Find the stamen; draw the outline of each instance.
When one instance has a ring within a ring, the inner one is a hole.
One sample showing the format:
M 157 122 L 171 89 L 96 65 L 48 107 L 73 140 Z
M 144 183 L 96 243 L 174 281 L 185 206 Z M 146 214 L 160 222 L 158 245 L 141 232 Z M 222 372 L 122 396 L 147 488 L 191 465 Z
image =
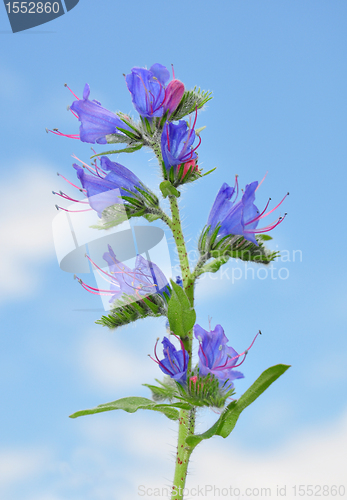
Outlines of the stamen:
M 85 192 L 88 192 L 84 189 L 81 189 L 80 187 L 76 185 L 71 182 L 61 174 L 57 172 L 57 175 L 62 177 L 67 183 L 76 188 L 81 192 L 87 193 Z
M 235 368 L 236 366 L 240 366 L 244 361 L 246 356 L 253 345 L 255 341 L 259 334 L 261 334 L 260 329 L 254 338 L 250 346 L 243 352 L 234 357 L 230 358 L 227 357 L 227 359 L 224 365 L 213 368 L 216 370 L 221 370 L 227 366 L 227 364 L 228 364 L 235 359 L 237 359 L 241 356 L 243 355 L 245 356 L 241 363 L 237 365 L 230 367 L 231 368 Z
M 51 130 L 46 128 L 47 133 L 50 132 L 54 134 L 59 136 L 66 137 L 74 139 L 80 139 L 80 136 L 77 134 L 64 134 L 57 129 L 55 129 Z
M 268 173 L 268 171 L 267 171 L 264 176 L 262 180 L 260 182 L 255 190 L 256 192 L 257 190 L 261 185 L 265 179 Z
M 69 201 L 80 203 L 86 204 L 90 204 L 89 203 L 88 201 L 82 201 L 74 199 L 70 197 L 61 191 L 60 192 L 60 193 L 53 191 L 51 192 L 55 195 L 57 195 Z
M 77 100 L 80 100 L 80 98 L 76 96 L 74 92 L 70 89 L 66 83 L 64 85 L 67 89 L 68 87 L 68 89 L 74 96 L 74 98 L 75 96 Z
M 55 205 L 56 209 L 58 210 L 62 210 L 67 212 L 72 213 L 84 212 L 93 210 L 92 208 L 84 210 L 74 210 L 76 211 L 66 209 L 57 205 Z
M 270 211 L 266 214 L 264 215 L 262 215 L 258 218 L 262 218 L 270 214 L 280 206 L 288 195 L 289 195 L 289 191 L 278 204 L 276 207 L 275 207 Z
M 264 212 L 260 212 L 262 213 L 260 214 L 255 218 L 245 224 L 246 225 L 250 224 L 258 220 L 259 220 L 266 210 L 271 200 L 271 198 L 269 198 L 269 199 L 263 211 Z
M 186 354 L 185 354 L 186 352 L 183 342 L 180 337 L 174 334 L 172 335 L 177 338 L 179 340 L 183 353 L 184 361 L 184 365 L 185 367 L 186 359 Z
M 175 80 L 175 76 L 173 63 L 172 65 L 171 63 L 173 78 L 173 80 Z

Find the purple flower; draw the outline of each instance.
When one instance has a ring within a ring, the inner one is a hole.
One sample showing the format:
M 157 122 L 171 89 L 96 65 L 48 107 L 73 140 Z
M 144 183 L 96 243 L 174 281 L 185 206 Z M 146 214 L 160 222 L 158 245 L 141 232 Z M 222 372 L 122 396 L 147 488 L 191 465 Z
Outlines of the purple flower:
M 93 100 L 89 101 L 90 89 L 89 84 L 86 84 L 83 93 L 83 99 L 80 99 L 73 102 L 70 108 L 77 116 L 81 123 L 80 128 L 80 140 L 83 142 L 92 143 L 107 144 L 106 136 L 110 134 L 123 134 L 118 129 L 119 127 L 130 131 L 130 128 L 114 113 L 109 111 L 101 106 L 100 102 Z
M 244 361 L 247 351 L 239 355 L 233 348 L 226 345 L 228 340 L 221 325 L 217 325 L 214 330 L 209 332 L 205 330 L 197 324 L 194 327 L 194 336 L 198 339 L 200 344 L 198 353 L 199 357 L 199 375 L 203 377 L 208 375 L 209 373 L 215 376 L 219 381 L 220 387 L 224 385 L 223 390 L 230 390 L 233 386 L 232 381 L 239 378 L 243 378 L 245 376 L 240 372 L 233 369 L 240 365 Z M 241 363 L 237 364 L 238 358 L 244 354 L 244 358 Z
M 77 175 L 88 197 L 90 206 L 101 216 L 104 209 L 117 203 L 122 204 L 123 202 L 120 197 L 125 195 L 131 197 L 131 193 L 125 190 L 126 189 L 134 193 L 138 193 L 137 188 L 145 189 L 138 177 L 125 167 L 118 163 L 110 161 L 108 157 L 102 155 L 99 168 L 96 163 L 92 167 L 84 164 L 85 168 L 75 164 L 73 165 L 77 172 Z
M 180 120 L 177 124 L 166 122 L 164 126 L 161 138 L 161 149 L 164 163 L 167 171 L 170 171 L 171 166 L 177 167 L 176 166 L 190 162 L 198 157 L 195 151 L 200 144 L 201 139 L 197 147 L 193 149 L 192 146 L 196 137 L 194 129 L 195 124 L 190 128 L 184 120 Z
M 83 288 L 94 294 L 110 295 L 110 304 L 124 295 L 133 296 L 136 301 L 140 300 L 144 297 L 159 293 L 161 296 L 164 292 L 170 296 L 171 290 L 167 279 L 157 265 L 141 256 L 137 255 L 134 268 L 133 270 L 117 259 L 112 247 L 108 244 L 108 252 L 104 253 L 103 258 L 107 263 L 109 267 L 109 272 L 104 271 L 87 255 L 88 259 L 106 281 L 110 283 L 110 287 L 106 289 L 98 289 L 85 284 L 81 279 L 78 279 Z
M 182 349 L 177 351 L 173 344 L 165 337 L 162 342 L 163 348 L 164 359 L 160 360 L 159 359 L 156 352 L 156 348 L 158 343 L 158 338 L 155 347 L 155 353 L 156 361 L 152 358 L 159 366 L 163 373 L 169 376 L 177 382 L 183 385 L 186 384 L 189 356 L 185 349 L 182 341 L 177 337 L 180 341 Z
M 132 101 L 136 109 L 141 116 L 149 118 L 156 117 L 161 117 L 168 110 L 170 115 L 177 107 L 184 93 L 184 87 L 183 83 L 175 79 L 171 81 L 167 87 L 165 87 L 166 83 L 170 78 L 170 74 L 166 67 L 156 62 L 149 70 L 137 67 L 132 68 L 131 73 L 126 76 L 126 81 L 128 88 L 132 95 Z
M 218 224 L 220 225 L 217 240 L 229 235 L 237 235 L 241 236 L 257 245 L 255 234 L 270 231 L 283 221 L 284 217 L 280 217 L 274 222 L 260 229 L 256 229 L 260 220 L 271 213 L 279 207 L 289 193 L 285 196 L 277 206 L 265 214 L 270 201 L 270 198 L 264 210 L 260 213 L 257 207 L 254 203 L 255 199 L 255 193 L 258 187 L 258 181 L 247 184 L 241 199 L 237 203 L 238 191 L 239 193 L 237 176 L 236 176 L 235 185 L 232 189 L 227 183 L 223 183 L 216 197 L 208 218 L 207 225 L 210 226 L 210 234 L 214 231 Z

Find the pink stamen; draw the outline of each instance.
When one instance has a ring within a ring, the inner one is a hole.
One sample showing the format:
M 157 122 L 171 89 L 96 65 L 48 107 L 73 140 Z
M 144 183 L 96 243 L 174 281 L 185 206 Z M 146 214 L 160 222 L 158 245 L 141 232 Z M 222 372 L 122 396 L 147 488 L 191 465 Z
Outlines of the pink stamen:
M 82 189 L 78 186 L 69 181 L 68 179 L 61 174 L 59 173 L 57 173 L 57 175 L 62 177 L 67 183 L 76 188 L 80 191 L 86 193 L 86 190 L 84 189 Z
M 280 224 L 285 218 L 287 214 L 284 214 L 284 216 L 279 218 L 276 223 L 273 224 L 260 229 L 254 230 L 247 230 L 243 232 L 247 233 L 263 233 L 269 231 L 270 231 Z
M 175 80 L 175 76 L 173 63 L 172 65 L 171 63 L 173 78 L 173 80 Z
M 257 190 L 261 185 L 265 179 L 268 173 L 268 171 L 267 171 L 263 178 L 260 182 L 255 190 L 256 192 Z
M 229 363 L 235 359 L 237 359 L 242 356 L 244 355 L 245 356 L 241 363 L 237 365 L 230 367 L 231 368 L 235 368 L 236 366 L 240 366 L 244 361 L 249 350 L 250 350 L 259 334 L 261 334 L 260 329 L 259 331 L 254 338 L 250 346 L 243 352 L 231 358 L 227 358 L 227 359 L 224 365 L 214 368 L 214 370 L 221 370 L 226 367 Z
M 167 130 L 166 128 L 167 136 L 168 150 L 171 151 L 170 148 L 169 132 L 168 128 L 169 129 L 168 123 L 167 125 Z
M 67 212 L 72 213 L 84 212 L 93 210 L 92 208 L 84 210 L 69 210 L 64 208 L 57 205 L 54 206 L 58 209 L 56 210 L 62 210 Z
M 59 136 L 66 137 L 74 139 L 80 139 L 80 136 L 77 134 L 64 134 L 57 129 L 52 130 L 48 129 L 47 130 L 47 131 Z
M 109 274 L 102 269 L 94 263 L 94 262 L 89 256 L 89 255 L 85 254 L 87 255 L 85 255 L 94 267 L 102 272 L 102 273 L 111 278 L 113 278 L 113 276 Z
M 154 360 L 150 355 L 150 358 L 158 364 L 172 376 L 175 374 L 173 373 L 165 367 L 159 359 L 156 352 L 157 346 L 159 339 L 160 338 L 157 338 L 156 343 L 154 348 L 154 352 L 156 360 Z
M 79 118 L 77 114 L 69 107 L 69 112 L 70 110 L 72 114 L 78 119 Z
M 275 207 L 270 211 L 266 214 L 264 215 L 262 215 L 258 218 L 263 218 L 270 214 L 280 206 L 289 194 L 289 191 L 278 204 L 276 207 Z
M 183 353 L 184 362 L 184 366 L 185 366 L 186 360 L 186 352 L 183 342 L 180 337 L 174 334 L 172 335 L 177 338 L 179 340 Z
M 82 201 L 74 199 L 70 197 L 64 193 L 62 192 L 58 193 L 58 192 L 53 191 L 51 192 L 55 195 L 57 195 L 69 201 L 80 203 L 87 204 L 89 204 L 90 203 L 86 201 Z
M 258 220 L 259 220 L 266 210 L 271 200 L 271 198 L 269 198 L 269 199 L 263 211 L 264 212 L 260 212 L 262 213 L 260 214 L 255 218 L 245 224 L 246 225 L 250 224 Z
M 76 95 L 69 87 L 66 83 L 64 85 L 74 96 L 77 100 L 80 100 L 80 98 L 76 96 Z

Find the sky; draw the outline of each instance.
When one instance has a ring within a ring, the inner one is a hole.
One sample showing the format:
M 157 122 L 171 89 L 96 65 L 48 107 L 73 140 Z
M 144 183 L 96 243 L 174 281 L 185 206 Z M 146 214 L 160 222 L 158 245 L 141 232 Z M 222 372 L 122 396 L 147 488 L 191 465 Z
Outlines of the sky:
M 0 378 L 2 412 L 0 418 L 0 499 L 9 500 L 123 500 L 130 498 L 167 498 L 166 490 L 172 482 L 177 425 L 162 415 L 143 411 L 132 414 L 112 412 L 72 420 L 67 417 L 73 412 L 127 396 L 151 396 L 142 383 L 151 383 L 162 374 L 146 354 L 152 353 L 156 338 L 165 335 L 165 318 L 150 318 L 112 332 L 94 323 L 104 313 L 100 299 L 84 291 L 69 273 L 59 268 L 52 236 L 52 222 L 57 214 L 52 190 L 68 190 L 58 172 L 74 181 L 72 153 L 87 162 L 91 154 L 90 145 L 44 132 L 55 127 L 67 134 L 78 134 L 78 122 L 66 109 L 73 99 L 64 82 L 80 97 L 86 82 L 90 84 L 91 96 L 108 109 L 137 116 L 123 78 L 135 66 L 174 65 L 176 75 L 188 89 L 197 86 L 213 92 L 213 98 L 198 116 L 197 127 L 204 126 L 198 162 L 205 171 L 217 167 L 213 174 L 185 187 L 179 202 L 189 251 L 194 255 L 197 241 L 217 192 L 224 181 L 232 184 L 237 173 L 241 187 L 268 174 L 257 193 L 256 205 L 263 208 L 270 196 L 274 206 L 290 191 L 278 213 L 289 215 L 273 232 L 269 247 L 283 253 L 270 270 L 236 261 L 200 281 L 196 288 L 197 322 L 206 329 L 211 316 L 213 325 L 221 323 L 232 346 L 239 352 L 248 347 L 258 330 L 262 331 L 242 368 L 245 378 L 236 382 L 237 397 L 268 367 L 281 362 L 292 367 L 242 414 L 232 434 L 226 440 L 216 437 L 201 444 L 193 453 L 185 497 L 226 498 L 233 486 L 233 497 L 263 498 L 270 488 L 272 498 L 296 499 L 299 485 L 314 485 L 317 495 L 326 486 L 331 497 L 333 485 L 340 487 L 338 497 L 347 489 L 345 470 L 347 440 L 346 289 L 344 191 L 346 180 L 346 42 L 347 4 L 341 0 L 272 1 L 236 0 L 162 2 L 158 0 L 126 2 L 81 0 L 73 10 L 51 22 L 13 35 L 4 7 L 0 15 L 1 173 L 0 319 L 1 323 Z M 158 193 L 159 173 L 153 153 L 145 150 L 112 158 L 130 168 L 141 180 Z M 198 432 L 208 428 L 219 415 L 206 409 L 198 413 Z M 173 239 L 166 235 L 173 256 Z M 98 153 L 110 147 L 97 146 Z

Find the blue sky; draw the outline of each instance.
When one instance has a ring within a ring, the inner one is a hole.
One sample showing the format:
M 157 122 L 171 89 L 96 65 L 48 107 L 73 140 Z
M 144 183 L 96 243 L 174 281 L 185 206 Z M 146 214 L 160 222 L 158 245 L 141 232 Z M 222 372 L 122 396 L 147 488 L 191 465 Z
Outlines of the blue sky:
M 204 126 L 198 160 L 206 170 L 217 167 L 214 174 L 185 188 L 180 204 L 189 248 L 192 252 L 221 183 L 232 183 L 236 173 L 242 186 L 269 173 L 257 193 L 258 207 L 264 206 L 270 195 L 274 203 L 290 191 L 283 208 L 289 216 L 272 234 L 271 248 L 283 250 L 283 259 L 274 264 L 273 277 L 245 278 L 245 266 L 239 262 L 227 265 L 222 273 L 200 283 L 197 289 L 198 324 L 207 327 L 207 316 L 223 326 L 234 348 L 240 351 L 247 347 L 260 327 L 264 335 L 256 341 L 244 365 L 245 379 L 236 383 L 240 395 L 266 367 L 283 362 L 293 367 L 245 412 L 228 441 L 216 438 L 197 448 L 187 485 L 273 487 L 273 498 L 277 484 L 287 485 L 287 498 L 293 498 L 293 484 L 344 484 L 343 460 L 347 443 L 346 364 L 346 287 L 344 197 L 346 178 L 346 37 L 347 7 L 345 1 L 271 1 L 241 0 L 209 2 L 122 2 L 81 0 L 75 8 L 55 21 L 28 31 L 12 35 L 4 8 L 0 16 L 0 60 L 2 175 L 0 206 L 2 231 L 0 297 L 1 330 L 0 381 L 2 398 L 0 456 L 0 497 L 9 500 L 119 500 L 138 496 L 138 485 L 153 487 L 171 483 L 176 426 L 161 415 L 111 413 L 71 421 L 68 414 L 128 395 L 149 395 L 141 383 L 150 383 L 158 374 L 157 366 L 148 359 L 157 336 L 164 335 L 165 319 L 146 320 L 113 333 L 94 324 L 101 314 L 99 299 L 84 292 L 69 274 L 60 270 L 55 256 L 51 225 L 56 213 L 51 189 L 66 189 L 56 172 L 73 179 L 71 153 L 87 161 L 91 153 L 88 144 L 45 134 L 45 127 L 57 127 L 67 133 L 77 133 L 78 123 L 65 107 L 73 102 L 65 82 L 80 96 L 86 81 L 91 85 L 91 96 L 113 111 L 121 110 L 137 117 L 122 75 L 135 66 L 174 65 L 176 75 L 189 89 L 195 85 L 213 92 L 214 98 L 198 116 L 198 126 Z M 155 190 L 159 173 L 150 151 L 117 158 Z M 216 415 L 205 410 L 199 417 L 199 431 L 212 422 Z

